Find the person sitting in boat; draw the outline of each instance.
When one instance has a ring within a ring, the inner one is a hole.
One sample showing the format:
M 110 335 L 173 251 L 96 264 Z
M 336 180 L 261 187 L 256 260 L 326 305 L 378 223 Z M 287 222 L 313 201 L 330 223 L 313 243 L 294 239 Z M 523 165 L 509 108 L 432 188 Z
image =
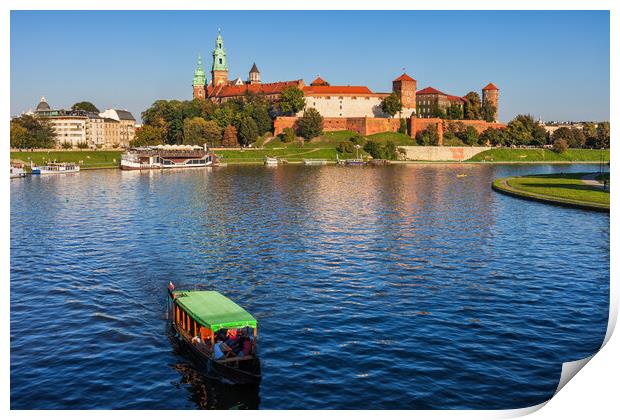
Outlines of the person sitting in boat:
M 193 337 L 191 341 L 193 345 L 199 346 L 203 344 L 203 341 L 200 336 L 197 335 Z
M 214 355 L 215 359 L 220 359 L 224 358 L 235 357 L 236 355 L 232 350 L 225 342 L 221 341 L 217 341 L 214 346 Z
M 252 347 L 252 342 L 250 338 L 246 335 L 241 340 L 241 349 L 238 353 L 238 357 L 242 357 L 251 355 Z

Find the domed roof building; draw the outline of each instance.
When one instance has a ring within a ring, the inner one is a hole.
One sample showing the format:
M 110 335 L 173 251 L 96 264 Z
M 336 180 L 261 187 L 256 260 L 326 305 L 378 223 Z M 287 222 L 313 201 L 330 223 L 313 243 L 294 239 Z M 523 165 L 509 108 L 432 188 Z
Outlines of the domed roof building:
M 36 108 L 36 111 L 48 111 L 51 109 L 48 103 L 46 102 L 45 97 L 41 97 L 40 101 Z

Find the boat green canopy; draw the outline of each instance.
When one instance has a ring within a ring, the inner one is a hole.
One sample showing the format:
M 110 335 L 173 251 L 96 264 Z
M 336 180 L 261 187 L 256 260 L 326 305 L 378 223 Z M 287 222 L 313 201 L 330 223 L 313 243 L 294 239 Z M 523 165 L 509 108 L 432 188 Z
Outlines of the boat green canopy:
M 215 332 L 223 328 L 238 328 L 249 327 L 256 328 L 257 322 L 255 318 L 241 307 L 223 295 L 216 291 L 174 291 L 175 302 L 194 319 L 203 326 L 211 328 Z

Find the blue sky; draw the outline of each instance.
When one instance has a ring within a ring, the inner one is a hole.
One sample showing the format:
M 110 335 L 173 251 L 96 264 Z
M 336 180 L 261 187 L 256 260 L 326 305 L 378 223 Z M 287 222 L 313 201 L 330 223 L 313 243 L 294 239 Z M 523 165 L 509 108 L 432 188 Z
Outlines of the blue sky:
M 79 100 L 89 100 L 100 108 L 116 107 L 129 109 L 138 119 L 141 112 L 157 99 L 192 99 L 191 82 L 198 52 L 202 53 L 206 69 L 210 71 L 211 55 L 218 28 L 222 29 L 231 77 L 241 76 L 245 80 L 254 60 L 265 82 L 303 78 L 308 83 L 318 74 L 333 85 L 366 85 L 376 92 L 391 91 L 391 81 L 404 69 L 418 81 L 418 89 L 431 86 L 450 94 L 463 95 L 472 90 L 478 91 L 490 81 L 500 87 L 500 120 L 506 121 L 522 112 L 549 120 L 609 120 L 610 76 L 609 12 L 603 11 L 452 11 L 328 11 L 322 12 L 262 11 L 12 11 L 11 16 L 11 115 L 35 108 L 40 96 L 45 96 L 52 107 L 68 107 Z

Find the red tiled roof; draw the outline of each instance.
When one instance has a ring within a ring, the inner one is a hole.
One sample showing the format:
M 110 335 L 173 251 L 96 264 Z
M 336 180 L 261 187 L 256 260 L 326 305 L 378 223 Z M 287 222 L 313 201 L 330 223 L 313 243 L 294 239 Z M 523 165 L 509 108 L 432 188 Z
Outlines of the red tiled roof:
M 426 88 L 416 92 L 416 95 L 437 94 L 440 95 L 448 96 L 448 95 L 434 88 L 430 87 L 426 87 Z
M 371 94 L 373 93 L 368 87 L 364 86 L 314 86 L 306 86 L 302 89 L 305 95 L 320 94 Z
M 311 86 L 321 86 L 328 85 L 328 82 L 327 82 L 319 76 L 318 76 L 311 82 Z
M 262 93 L 267 95 L 274 94 L 279 94 L 286 88 L 292 86 L 300 86 L 301 80 L 295 80 L 293 81 L 288 81 L 271 83 L 257 84 L 231 85 L 224 85 L 215 87 L 215 88 L 209 85 L 207 91 L 209 97 L 230 97 L 243 96 L 246 92 L 257 93 Z
M 416 80 L 410 77 L 410 76 L 405 73 L 404 73 L 396 79 L 393 81 L 414 81 Z
M 482 90 L 499 90 L 493 83 L 489 83 L 489 84 L 485 86 Z
M 452 101 L 456 101 L 465 102 L 467 101 L 462 97 L 452 95 L 448 95 L 448 100 Z

